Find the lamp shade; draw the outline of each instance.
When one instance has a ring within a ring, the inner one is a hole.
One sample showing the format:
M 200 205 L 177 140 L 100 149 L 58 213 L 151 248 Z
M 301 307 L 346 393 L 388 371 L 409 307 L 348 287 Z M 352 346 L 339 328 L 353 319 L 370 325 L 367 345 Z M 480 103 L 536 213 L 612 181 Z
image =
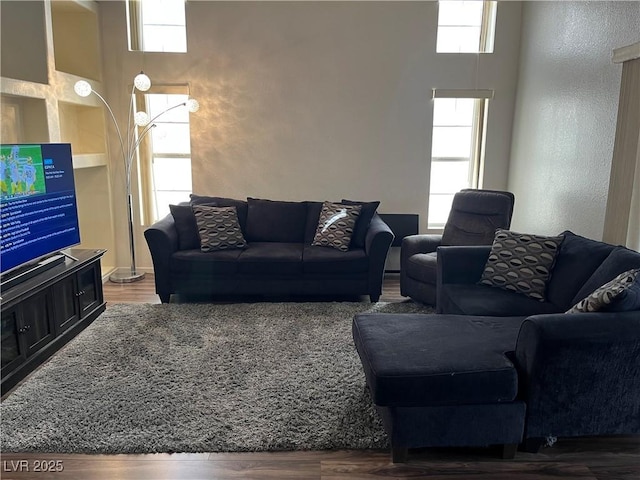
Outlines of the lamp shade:
M 146 112 L 142 111 L 139 111 L 135 113 L 134 118 L 135 124 L 139 126 L 147 126 L 150 120 L 149 116 Z
M 198 111 L 200 107 L 199 102 L 193 98 L 189 98 L 186 103 L 187 108 L 189 112 L 193 113 Z
M 141 91 L 148 91 L 151 86 L 151 81 L 149 77 L 145 74 L 142 71 L 141 73 L 137 75 L 134 79 L 134 84 L 137 89 Z
M 76 94 L 82 97 L 86 97 L 90 95 L 92 92 L 92 87 L 87 81 L 81 80 L 77 82 L 76 82 L 74 86 L 74 90 Z

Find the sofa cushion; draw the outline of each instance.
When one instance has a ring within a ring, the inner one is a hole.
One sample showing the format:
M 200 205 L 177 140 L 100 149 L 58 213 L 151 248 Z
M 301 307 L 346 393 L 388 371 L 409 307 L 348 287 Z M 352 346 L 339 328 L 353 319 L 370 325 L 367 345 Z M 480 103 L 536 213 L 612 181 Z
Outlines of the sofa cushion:
M 235 274 L 238 269 L 238 259 L 242 250 L 223 250 L 203 253 L 200 249 L 193 249 L 191 250 L 184 250 L 173 253 L 170 260 L 170 267 L 172 274 L 184 274 L 196 276 L 201 275 L 205 276 L 226 275 Z
M 302 261 L 303 243 L 297 243 L 255 242 L 252 242 L 243 250 L 238 260 L 238 272 L 246 274 L 298 274 L 302 272 Z
M 414 254 L 408 258 L 405 267 L 407 276 L 421 282 L 436 285 L 437 273 L 437 252 L 431 252 L 427 253 Z
M 470 315 L 505 316 L 527 316 L 536 314 L 553 313 L 561 312 L 556 305 L 549 302 L 542 302 L 527 296 L 501 289 L 487 286 L 471 284 L 443 284 L 439 293 L 438 304 L 438 310 L 453 314 Z
M 239 225 L 237 214 L 236 207 L 218 207 L 203 205 L 192 206 L 198 228 L 198 232 L 200 239 L 200 247 L 203 252 L 219 250 L 244 248 L 246 243 Z
M 322 208 L 318 224 L 312 245 L 334 248 L 344 252 L 348 251 L 350 246 L 355 224 L 362 208 L 360 205 L 347 205 L 324 202 Z
M 354 229 L 354 233 L 351 242 L 351 247 L 364 248 L 365 244 L 365 239 L 372 219 L 380 203 L 380 201 L 364 202 L 342 199 L 341 203 L 347 205 L 361 205 L 362 208 Z
M 589 295 L 601 286 L 610 281 L 620 274 L 628 270 L 640 268 L 640 253 L 634 251 L 623 247 L 618 246 L 612 248 L 609 254 L 588 279 L 584 283 L 573 299 L 573 304 L 577 303 Z
M 291 243 L 304 241 L 307 212 L 306 202 L 296 202 L 276 201 L 248 198 L 247 228 L 245 237 L 248 242 L 280 242 Z
M 200 238 L 198 234 L 198 229 L 194 213 L 190 205 L 169 205 L 170 211 L 174 219 L 175 226 L 178 236 L 178 250 L 184 250 L 200 248 Z
M 369 261 L 364 249 L 354 249 L 344 252 L 334 249 L 317 246 L 305 245 L 303 252 L 303 271 L 306 273 L 325 273 L 329 274 L 346 273 L 356 273 L 367 272 Z
M 380 406 L 417 406 L 496 403 L 514 401 L 518 392 L 517 371 L 504 352 L 514 351 L 522 317 L 499 318 L 446 315 L 405 314 L 359 314 L 354 317 L 352 329 L 355 344 L 361 359 L 374 403 Z
M 248 205 L 246 201 L 229 198 L 221 197 L 202 196 L 194 194 L 190 194 L 190 200 L 191 206 L 196 205 L 206 205 L 220 207 L 236 207 L 238 218 L 238 220 L 244 236 L 246 237 L 246 223 L 247 219 Z
M 565 311 L 594 290 L 626 269 L 620 270 L 608 278 L 597 281 L 588 291 L 584 291 L 579 298 L 574 298 L 579 291 L 583 291 L 582 287 L 613 250 L 614 246 L 577 235 L 569 231 L 565 231 L 563 241 L 556 259 L 551 278 L 548 283 L 547 290 L 547 300 L 557 305 L 560 311 Z
M 498 229 L 495 234 L 492 248 L 479 283 L 485 285 L 500 288 L 525 295 L 540 301 L 544 301 L 547 281 L 550 277 L 560 245 L 563 241 L 563 236 L 551 237 L 518 233 L 502 229 Z
M 598 288 L 592 293 L 572 307 L 565 313 L 576 313 L 606 311 L 629 311 L 640 309 L 640 269 L 625 271 L 610 281 Z

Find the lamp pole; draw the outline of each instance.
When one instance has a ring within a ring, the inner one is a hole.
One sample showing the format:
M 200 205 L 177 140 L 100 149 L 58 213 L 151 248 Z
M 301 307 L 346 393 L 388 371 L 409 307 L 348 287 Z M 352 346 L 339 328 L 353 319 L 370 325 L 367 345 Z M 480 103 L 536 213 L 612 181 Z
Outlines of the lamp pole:
M 113 111 L 105 99 L 91 87 L 89 83 L 83 80 L 76 82 L 74 89 L 79 96 L 86 97 L 92 93 L 96 95 L 106 107 L 109 113 L 117 134 L 125 169 L 126 182 L 127 212 L 128 230 L 130 257 L 130 269 L 117 269 L 110 275 L 109 280 L 116 283 L 130 283 L 145 278 L 145 273 L 137 270 L 136 263 L 133 209 L 131 182 L 132 168 L 133 161 L 141 142 L 156 125 L 154 121 L 169 111 L 181 107 L 186 106 L 189 112 L 196 112 L 199 108 L 198 102 L 191 98 L 185 102 L 169 107 L 150 119 L 147 113 L 143 111 L 135 112 L 134 97 L 135 90 L 146 91 L 151 87 L 151 82 L 148 76 L 141 72 L 134 79 L 131 95 L 131 100 L 127 125 L 127 150 L 125 151 L 124 141 Z M 142 131 L 138 132 L 135 127 L 141 127 Z

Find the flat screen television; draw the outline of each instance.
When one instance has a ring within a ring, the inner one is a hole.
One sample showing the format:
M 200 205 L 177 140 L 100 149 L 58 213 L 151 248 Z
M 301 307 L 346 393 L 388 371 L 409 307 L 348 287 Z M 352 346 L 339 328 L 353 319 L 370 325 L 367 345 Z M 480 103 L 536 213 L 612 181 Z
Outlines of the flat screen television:
M 80 243 L 80 239 L 71 145 L 66 143 L 49 143 L 45 144 L 0 144 L 0 183 L 1 187 L 0 200 L 1 233 L 0 250 L 0 270 L 3 280 L 15 274 L 20 267 L 28 268 L 50 255 Z

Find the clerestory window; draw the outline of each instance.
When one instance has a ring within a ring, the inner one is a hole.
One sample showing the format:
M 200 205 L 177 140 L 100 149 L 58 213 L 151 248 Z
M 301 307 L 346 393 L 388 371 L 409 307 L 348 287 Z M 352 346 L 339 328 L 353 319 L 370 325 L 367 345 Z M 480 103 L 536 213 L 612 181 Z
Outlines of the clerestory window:
M 442 0 L 438 2 L 439 7 L 436 52 L 441 53 L 492 53 L 494 48 L 495 25 L 497 6 L 497 1 L 479 0 L 464 1 L 452 0 Z
M 129 39 L 129 49 L 133 51 L 158 52 L 173 52 L 182 53 L 187 52 L 185 0 L 127 0 L 127 11 Z

